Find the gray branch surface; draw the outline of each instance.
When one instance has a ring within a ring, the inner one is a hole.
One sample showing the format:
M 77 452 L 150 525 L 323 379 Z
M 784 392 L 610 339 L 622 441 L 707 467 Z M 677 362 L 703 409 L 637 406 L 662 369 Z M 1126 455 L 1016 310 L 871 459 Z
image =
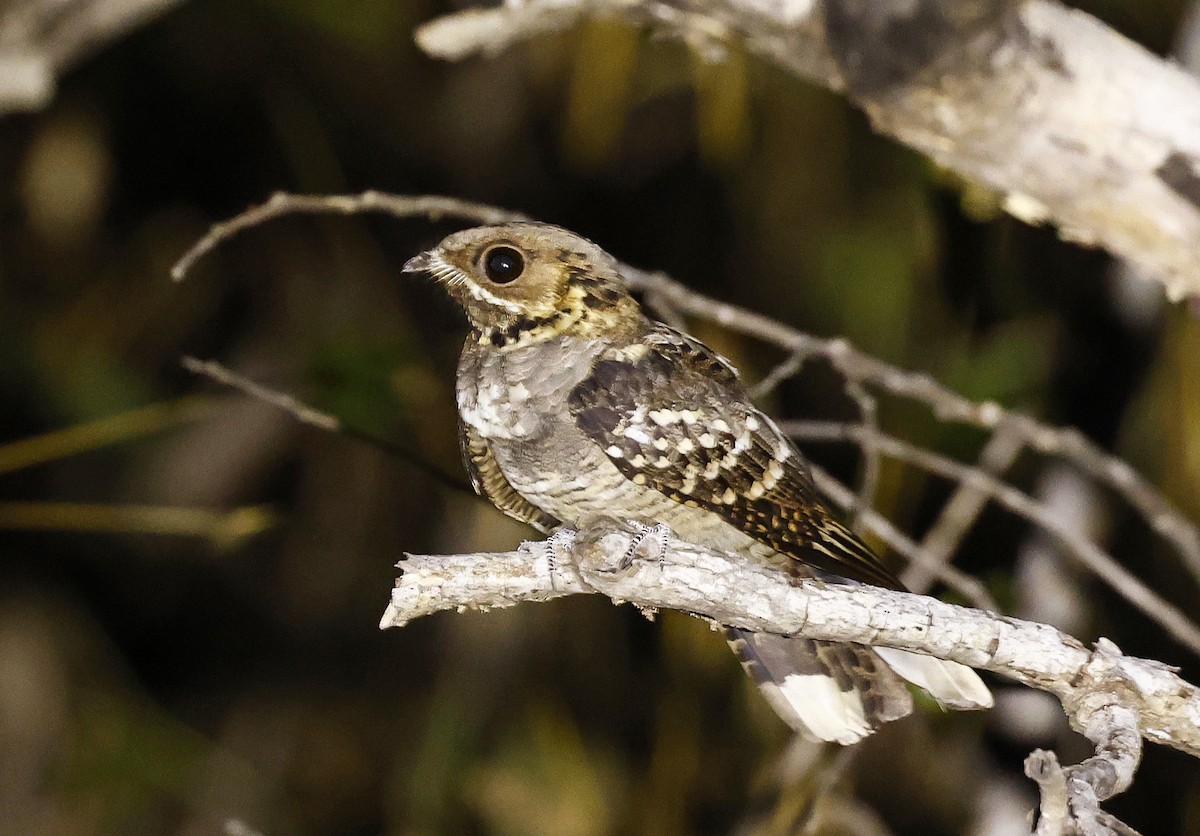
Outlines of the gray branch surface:
M 417 30 L 416 41 L 429 55 L 450 60 L 496 52 L 522 40 L 570 27 L 589 15 L 616 17 L 683 40 L 716 61 L 730 45 L 740 45 L 795 76 L 843 93 L 866 112 L 876 129 L 917 150 L 956 174 L 999 191 L 1009 212 L 1030 223 L 1053 222 L 1065 239 L 1107 248 L 1162 283 L 1172 299 L 1200 294 L 1200 87 L 1200 81 L 1110 29 L 1091 16 L 1049 0 L 914 0 L 900 4 L 869 0 L 518 0 L 497 8 L 472 9 L 432 21 Z
M 599 521 L 577 532 L 561 531 L 546 541 L 526 543 L 516 552 L 436 556 L 407 555 L 380 628 L 401 626 L 416 618 L 444 610 L 482 610 L 582 593 L 599 593 L 650 612 L 669 607 L 717 622 L 763 632 L 900 648 L 958 662 L 1000 674 L 1028 686 L 1050 692 L 1060 700 L 1073 728 L 1095 743 L 1096 754 L 1078 765 L 1062 768 L 1052 752 L 1035 751 L 1026 762 L 1026 772 L 1039 783 L 1043 796 L 1043 832 L 1130 832 L 1098 806 L 1131 785 L 1140 759 L 1142 738 L 1200 757 L 1200 689 L 1178 677 L 1173 669 L 1158 662 L 1123 655 L 1115 645 L 1102 638 L 1093 650 L 1050 626 L 952 605 L 919 595 L 865 586 L 840 586 L 793 580 L 776 570 L 666 536 L 650 537 L 639 527 Z

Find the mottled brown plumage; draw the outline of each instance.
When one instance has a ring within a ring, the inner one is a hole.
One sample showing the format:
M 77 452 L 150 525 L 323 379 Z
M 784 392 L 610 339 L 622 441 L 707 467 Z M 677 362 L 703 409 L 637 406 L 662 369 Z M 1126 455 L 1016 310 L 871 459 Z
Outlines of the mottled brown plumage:
M 472 327 L 460 360 L 457 385 L 463 453 L 475 487 L 501 510 L 543 531 L 599 516 L 669 526 L 679 537 L 776 565 L 797 576 L 901 587 L 877 556 L 828 512 L 816 491 L 803 458 L 768 417 L 753 406 L 732 365 L 693 337 L 648 319 L 627 290 L 614 259 L 590 241 L 553 226 L 525 223 L 467 230 L 450 236 L 437 247 L 409 261 L 405 270 L 430 272 L 464 308 Z M 897 674 L 930 690 L 941 703 L 959 708 L 990 704 L 990 695 L 968 668 L 911 654 L 729 630 L 730 645 L 780 715 L 796 729 L 842 743 L 854 742 L 884 722 L 911 712 L 911 698 Z

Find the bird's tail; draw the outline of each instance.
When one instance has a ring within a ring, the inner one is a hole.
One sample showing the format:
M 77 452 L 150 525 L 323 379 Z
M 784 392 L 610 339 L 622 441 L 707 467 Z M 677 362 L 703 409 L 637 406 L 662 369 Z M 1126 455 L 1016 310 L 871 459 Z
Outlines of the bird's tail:
M 796 731 L 818 739 L 846 745 L 859 741 L 884 723 L 910 714 L 913 704 L 905 680 L 927 690 L 941 706 L 965 710 L 991 707 L 992 695 L 972 669 L 959 664 L 899 650 L 754 633 L 736 628 L 726 628 L 726 637 L 735 654 L 778 715 Z

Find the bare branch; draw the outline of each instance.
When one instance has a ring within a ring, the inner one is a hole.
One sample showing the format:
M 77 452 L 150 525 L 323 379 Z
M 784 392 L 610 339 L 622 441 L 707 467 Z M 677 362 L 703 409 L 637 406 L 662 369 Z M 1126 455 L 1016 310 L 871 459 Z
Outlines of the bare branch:
M 239 233 L 280 217 L 298 214 L 361 214 L 371 212 L 383 212 L 397 218 L 422 217 L 435 220 L 445 217 L 459 217 L 483 224 L 491 224 L 528 219 L 524 215 L 483 204 L 439 196 L 401 196 L 371 190 L 355 195 L 308 196 L 277 192 L 266 202 L 250 208 L 228 221 L 216 224 L 176 262 L 171 271 L 172 280 L 182 281 L 200 258 Z
M 269 388 L 236 373 L 216 361 L 205 361 L 189 356 L 182 359 L 181 364 L 186 370 L 261 401 L 268 403 L 287 412 L 300 423 L 330 432 L 338 432 L 343 429 L 341 421 L 335 416 L 320 411 L 306 405 L 291 395 Z
M 1200 758 L 1200 691 L 1161 663 L 1124 656 L 1114 644 L 1102 639 L 1091 652 L 1075 639 L 1048 626 L 947 604 L 923 596 L 871 587 L 798 582 L 769 567 L 668 537 L 657 553 L 626 566 L 622 559 L 646 539 L 641 528 L 600 521 L 577 533 L 562 531 L 543 542 L 523 544 L 517 552 L 444 556 L 407 556 L 380 627 L 400 626 L 420 616 L 447 609 L 485 609 L 591 591 L 650 610 L 668 607 L 753 631 L 900 648 L 988 670 L 1057 696 L 1074 728 L 1096 744 L 1096 755 L 1063 772 L 1068 822 L 1100 816 L 1098 804 L 1129 787 L 1140 759 L 1142 737 Z M 1049 786 L 1057 764 L 1035 754 L 1030 769 Z
M 569 27 L 588 15 L 616 17 L 683 40 L 715 60 L 732 44 L 742 45 L 788 73 L 844 93 L 867 113 L 876 129 L 924 153 L 941 166 L 999 191 L 1009 212 L 1030 223 L 1053 222 L 1064 238 L 1104 248 L 1143 267 L 1174 299 L 1200 293 L 1200 265 L 1194 257 L 1200 237 L 1200 83 L 1174 65 L 1155 56 L 1088 15 L 1049 0 L 980 3 L 969 0 L 919 0 L 904 4 L 854 0 L 653 0 L 631 3 L 618 0 L 526 0 L 488 9 L 472 9 L 429 22 L 417 30 L 416 41 L 428 54 L 453 61 L 475 53 L 492 54 L 522 40 Z
M 999 610 L 998 606 L 982 582 L 946 563 L 930 559 L 921 549 L 919 545 L 876 510 L 868 508 L 861 511 L 860 518 L 865 530 L 870 531 L 913 566 L 921 567 L 977 607 L 989 610 Z M 818 466 L 810 465 L 811 472 L 819 491 L 843 511 L 854 507 L 857 497 L 853 491 Z
M 861 484 L 852 511 L 854 519 L 853 527 L 857 533 L 861 533 L 864 523 L 862 518 L 865 510 L 873 508 L 880 475 L 880 453 L 874 441 L 879 432 L 877 399 L 858 381 L 848 381 L 844 390 L 855 402 L 858 408 L 863 432 L 859 435 L 862 464 Z
M 980 470 L 884 434 L 871 434 L 871 444 L 882 453 L 973 489 L 989 497 L 1003 507 L 1034 523 L 1051 536 L 1070 554 L 1116 591 L 1193 651 L 1200 653 L 1200 628 L 1181 611 L 1160 597 L 1099 547 L 1030 496 Z M 859 426 L 830 425 L 846 438 L 862 442 L 870 432 Z M 789 433 L 793 430 L 790 422 L 781 422 L 780 428 Z
M 921 541 L 921 548 L 931 560 L 945 562 L 949 561 L 986 505 L 988 494 L 974 485 L 961 483 L 943 507 L 937 519 Z M 978 469 L 985 474 L 997 477 L 1009 468 L 1024 447 L 1023 442 L 1003 424 L 991 437 L 979 455 Z M 926 568 L 913 566 L 903 574 L 902 579 L 907 587 L 914 592 L 926 592 L 933 579 Z
M 348 426 L 337 416 L 309 406 L 292 395 L 259 383 L 215 361 L 207 361 L 185 356 L 180 363 L 188 371 L 282 410 L 302 424 L 357 440 L 367 444 L 414 466 L 445 486 L 455 490 L 475 494 L 470 486 L 462 479 L 446 472 L 414 451 L 404 446 Z

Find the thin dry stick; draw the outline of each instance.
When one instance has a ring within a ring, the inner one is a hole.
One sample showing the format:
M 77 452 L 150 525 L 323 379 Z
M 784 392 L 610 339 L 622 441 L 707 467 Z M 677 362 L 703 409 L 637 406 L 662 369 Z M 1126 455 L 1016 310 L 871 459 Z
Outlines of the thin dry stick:
M 310 406 L 291 395 L 261 384 L 228 368 L 216 361 L 206 361 L 191 357 L 181 359 L 181 365 L 188 371 L 285 411 L 302 424 L 361 441 L 409 463 L 447 487 L 459 491 L 474 493 L 466 482 L 444 471 L 408 448 L 348 426 L 337 417 Z
M 972 605 L 984 610 L 999 612 L 1000 608 L 981 581 L 948 564 L 929 560 L 916 542 L 902 532 L 884 516 L 873 509 L 863 509 L 862 520 L 865 528 L 913 565 L 923 567 L 950 589 L 959 594 Z M 818 466 L 810 464 L 811 473 L 819 491 L 841 509 L 847 510 L 853 507 L 857 498 L 855 492 Z
M 914 465 L 934 474 L 971 487 L 985 494 L 1010 511 L 1036 524 L 1053 537 L 1071 554 L 1140 610 L 1158 623 L 1180 642 L 1200 655 L 1200 629 L 1185 614 L 1152 591 L 1105 552 L 1027 494 L 975 468 L 885 434 L 878 434 L 871 440 L 883 454 Z M 829 434 L 839 433 L 842 440 L 861 442 L 865 431 L 859 426 L 834 424 L 829 427 Z M 781 429 L 790 434 L 797 427 L 788 422 L 782 422 Z
M 859 410 L 861 425 L 864 431 L 860 447 L 862 462 L 862 475 L 856 503 L 853 509 L 855 531 L 860 534 L 863 527 L 862 516 L 865 510 L 873 508 L 880 474 L 880 455 L 872 440 L 879 433 L 877 401 L 858 381 L 847 381 L 845 391 L 855 402 Z
M 201 360 L 194 357 L 188 356 L 181 359 L 181 365 L 188 371 L 201 376 L 284 410 L 301 423 L 334 433 L 342 431 L 343 427 L 342 422 L 337 417 L 308 406 L 291 395 L 269 388 L 231 370 L 217 362 Z
M 792 352 L 774 367 L 760 381 L 749 388 L 749 393 L 752 399 L 756 400 L 772 392 L 785 381 L 799 374 L 809 357 L 809 353 L 803 350 L 797 350 Z
M 279 217 L 297 214 L 359 214 L 379 211 L 398 218 L 423 217 L 435 220 L 445 217 L 458 217 L 472 220 L 482 224 L 494 224 L 528 219 L 524 215 L 490 206 L 441 196 L 401 196 L 372 191 L 354 195 L 309 196 L 277 192 L 264 203 L 250 208 L 228 221 L 216 224 L 175 263 L 171 270 L 172 281 L 182 281 L 201 257 L 239 233 Z
M 920 543 L 921 551 L 932 561 L 948 562 L 958 549 L 966 535 L 986 506 L 988 495 L 974 486 L 963 483 L 957 487 Z M 976 466 L 980 471 L 997 477 L 1006 471 L 1024 448 L 1024 443 L 1004 425 L 1000 426 L 984 446 Z M 922 593 L 927 591 L 935 579 L 924 566 L 910 566 L 902 576 L 903 583 L 912 591 Z
M 668 301 L 653 293 L 644 295 L 644 303 L 653 315 L 661 321 L 680 331 L 687 332 L 688 328 L 685 319 L 672 307 Z

